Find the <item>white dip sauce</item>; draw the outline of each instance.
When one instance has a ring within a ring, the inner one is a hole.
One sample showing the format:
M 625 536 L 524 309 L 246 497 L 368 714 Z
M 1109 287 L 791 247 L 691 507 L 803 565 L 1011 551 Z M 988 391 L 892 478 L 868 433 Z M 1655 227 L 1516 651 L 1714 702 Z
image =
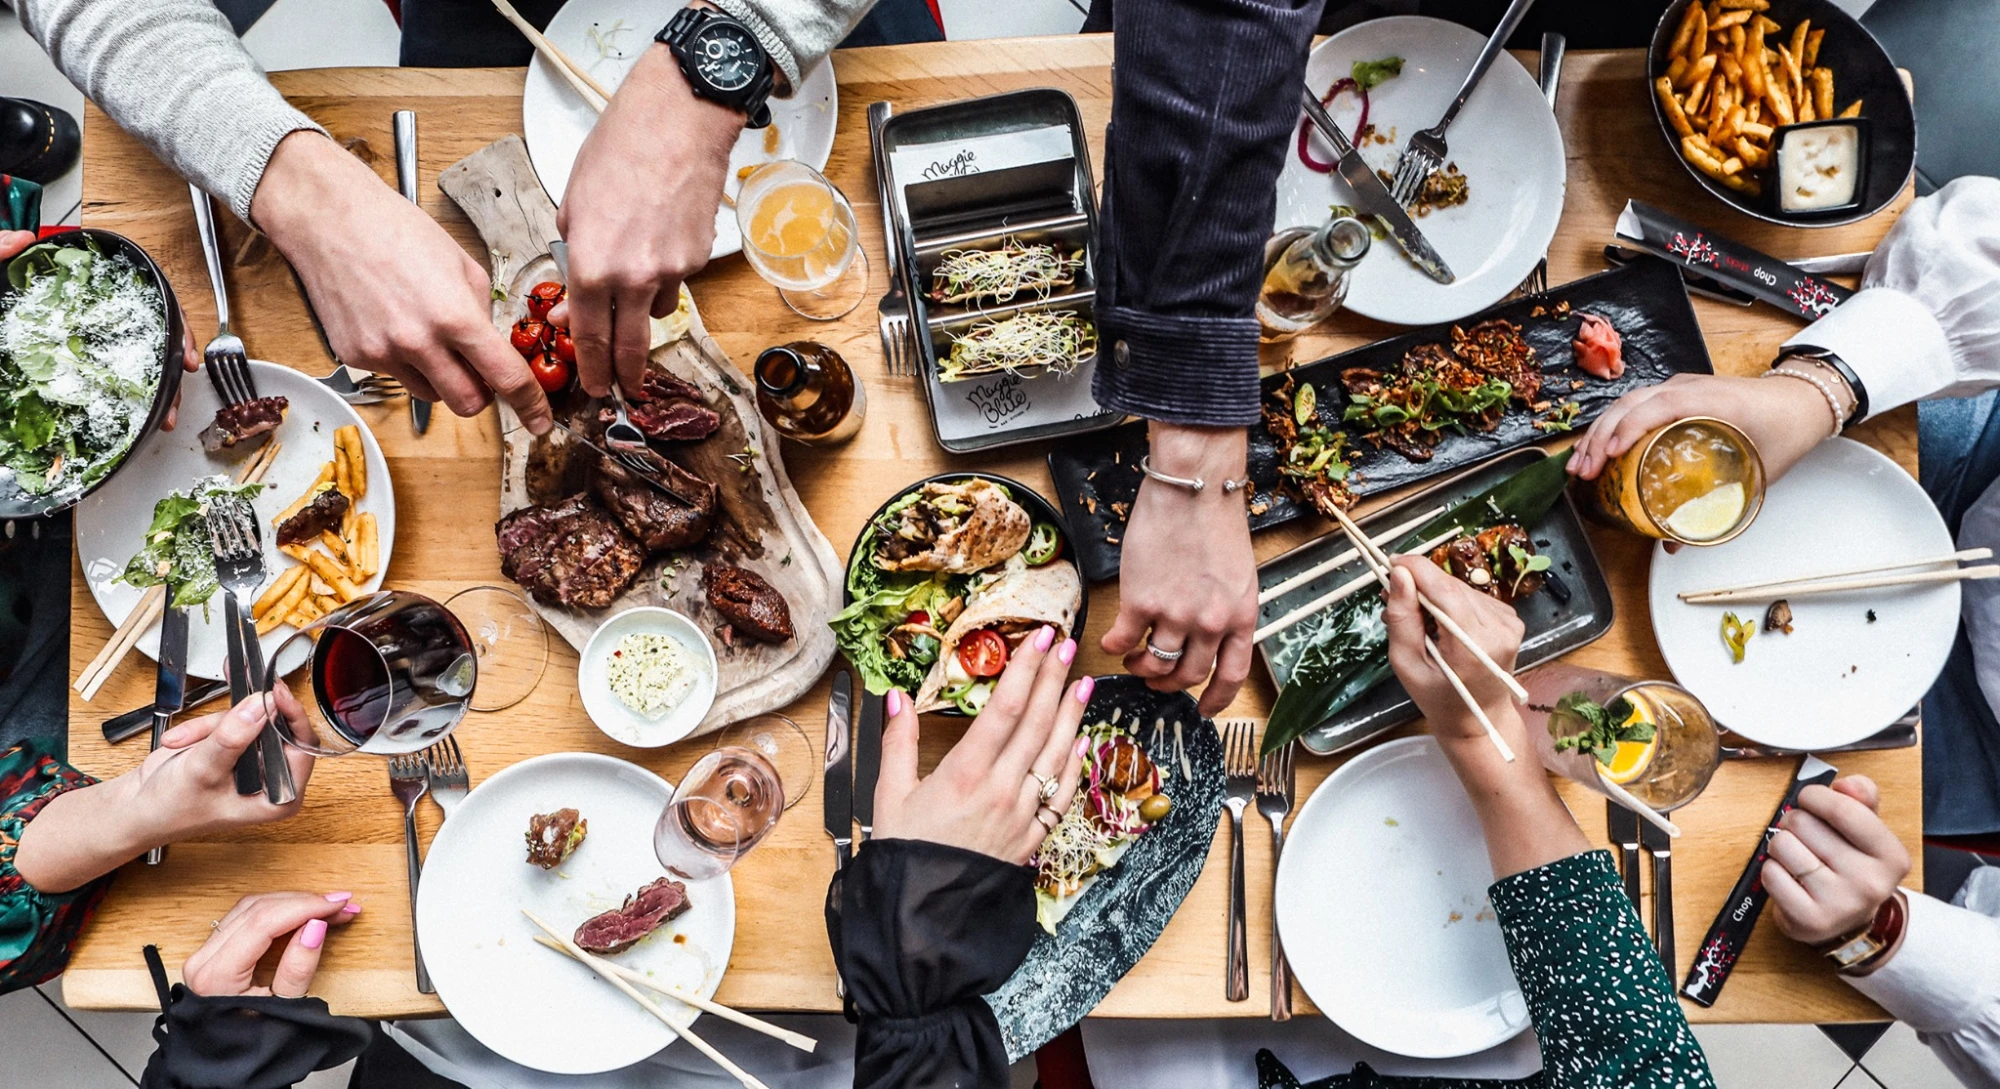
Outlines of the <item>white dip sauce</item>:
M 1792 131 L 1786 135 L 1779 149 L 1778 162 L 1781 207 L 1787 211 L 1810 211 L 1843 206 L 1853 201 L 1858 180 L 1858 131 L 1853 125 L 1831 125 Z
M 649 719 L 657 719 L 677 706 L 694 688 L 700 665 L 679 641 L 668 635 L 652 633 L 631 633 L 622 638 L 606 660 L 606 679 L 614 695 L 631 710 Z

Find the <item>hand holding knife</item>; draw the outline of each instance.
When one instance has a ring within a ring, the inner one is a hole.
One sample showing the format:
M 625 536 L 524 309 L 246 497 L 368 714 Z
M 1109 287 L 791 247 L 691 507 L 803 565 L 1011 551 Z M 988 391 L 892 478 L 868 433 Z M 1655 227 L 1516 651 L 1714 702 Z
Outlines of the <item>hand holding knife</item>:
M 1422 235 L 1407 212 L 1394 199 L 1388 189 L 1334 122 L 1310 87 L 1302 83 L 1300 87 L 1306 115 L 1339 155 L 1337 173 L 1351 191 L 1356 209 L 1364 215 L 1380 218 L 1392 238 L 1417 267 L 1439 283 L 1449 284 L 1455 282 L 1455 275 Z
M 417 155 L 416 114 L 410 110 L 397 110 L 392 117 L 393 138 L 399 190 L 404 197 L 414 204 L 419 204 L 418 189 L 419 172 Z M 419 436 L 426 433 L 430 422 L 432 403 L 411 394 L 408 398 L 413 428 Z

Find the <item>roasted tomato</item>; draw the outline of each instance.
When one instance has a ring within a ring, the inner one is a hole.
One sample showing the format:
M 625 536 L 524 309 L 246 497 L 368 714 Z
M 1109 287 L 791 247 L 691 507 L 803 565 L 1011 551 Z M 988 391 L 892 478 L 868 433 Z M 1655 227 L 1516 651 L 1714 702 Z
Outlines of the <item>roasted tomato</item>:
M 567 364 L 574 365 L 576 361 L 576 353 L 573 340 L 568 330 L 561 327 L 551 326 L 550 351 Z
M 981 630 L 972 633 L 960 643 L 956 651 L 959 664 L 970 675 L 977 678 L 998 676 L 1004 669 L 1008 659 L 1009 651 L 1005 639 L 993 630 Z
M 921 625 L 927 625 L 931 623 L 931 616 L 927 611 L 921 610 L 916 610 L 911 613 L 905 621 L 906 624 Z
M 534 355 L 543 350 L 549 327 L 544 321 L 531 318 L 525 318 L 515 324 L 510 335 L 510 341 L 515 350 L 526 359 L 532 359 Z
M 570 365 L 546 352 L 538 352 L 529 362 L 531 372 L 545 393 L 554 394 L 560 392 L 568 385 L 573 372 Z
M 565 286 L 556 282 L 546 281 L 537 284 L 529 292 L 526 301 L 527 308 L 530 316 L 538 321 L 545 320 L 550 310 L 565 297 Z

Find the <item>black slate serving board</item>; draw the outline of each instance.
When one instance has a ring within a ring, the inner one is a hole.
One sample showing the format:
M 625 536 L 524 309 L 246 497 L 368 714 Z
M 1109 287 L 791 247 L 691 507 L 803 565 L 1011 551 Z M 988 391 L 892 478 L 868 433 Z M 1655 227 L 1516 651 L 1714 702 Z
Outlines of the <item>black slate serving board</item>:
M 1581 405 L 1578 431 L 1624 394 L 1683 373 L 1714 373 L 1702 335 L 1676 265 L 1649 257 L 1530 296 L 1504 303 L 1455 323 L 1466 328 L 1494 317 L 1516 322 L 1543 363 L 1546 395 L 1555 400 L 1574 399 Z M 1084 579 L 1097 583 L 1117 576 L 1126 511 L 1136 495 L 1140 477 L 1137 465 L 1147 446 L 1142 421 L 1074 439 L 1059 446 L 1047 459 Z M 1445 435 L 1429 461 L 1417 462 L 1363 440 L 1351 444 L 1359 453 L 1350 484 L 1363 498 L 1449 473 L 1550 437 L 1534 427 L 1535 414 L 1515 405 L 1493 432 Z M 1288 374 L 1317 387 L 1320 417 L 1337 428 L 1346 401 L 1337 376 L 1355 366 L 1394 370 L 1409 350 L 1423 343 L 1449 342 L 1450 324 L 1423 328 L 1294 368 Z M 1614 382 L 1593 378 L 1575 367 L 1571 344 L 1580 322 L 1574 311 L 1588 311 L 1607 318 L 1622 336 L 1626 371 Z M 1270 497 L 1269 507 L 1249 520 L 1253 530 L 1284 524 L 1310 511 L 1277 490 L 1277 453 L 1273 438 L 1260 426 L 1250 428 L 1248 468 L 1260 496 Z M 1567 319 L 1531 315 L 1536 306 L 1551 310 L 1566 300 L 1574 309 Z M 1267 392 L 1285 379 L 1281 373 L 1262 380 Z M 1572 392 L 1570 381 L 1586 383 Z
M 1119 724 L 1138 723 L 1131 731 L 1163 774 L 1162 788 L 1175 803 L 1168 816 L 1147 830 L 1123 856 L 1117 867 L 1101 876 L 1083 895 L 1060 925 L 1055 938 L 1041 932 L 1024 962 L 1001 988 L 985 998 L 994 1011 L 1011 1061 L 1018 1061 L 1083 1019 L 1152 946 L 1197 880 L 1216 834 L 1226 792 L 1221 745 L 1213 727 L 1186 693 L 1158 693 L 1130 676 L 1099 676 L 1084 722 L 1106 721 L 1116 708 L 1124 711 Z M 1192 778 L 1184 774 L 1174 750 L 1174 721 L 1180 721 L 1183 747 Z M 1158 745 L 1153 741 L 1153 722 L 1165 718 Z

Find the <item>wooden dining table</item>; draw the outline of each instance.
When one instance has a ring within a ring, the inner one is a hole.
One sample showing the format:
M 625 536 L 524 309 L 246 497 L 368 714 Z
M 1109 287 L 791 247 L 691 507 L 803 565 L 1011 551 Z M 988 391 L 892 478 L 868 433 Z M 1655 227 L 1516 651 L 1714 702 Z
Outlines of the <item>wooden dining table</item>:
M 415 988 L 401 817 L 381 760 L 355 756 L 320 760 L 296 817 L 173 845 L 163 866 L 125 866 L 62 977 L 66 1002 L 80 1009 L 144 1009 L 156 1003 L 140 949 L 157 943 L 172 975 L 240 895 L 277 889 L 351 890 L 367 910 L 329 942 L 312 989 L 338 1013 L 382 1018 L 444 1014 L 443 1004 Z M 1001 472 L 1047 492 L 1046 443 L 956 458 L 937 447 L 915 382 L 886 373 L 872 300 L 832 324 L 798 318 L 739 256 L 716 261 L 689 284 L 708 328 L 739 368 L 770 344 L 813 338 L 838 350 L 869 389 L 867 419 L 857 438 L 833 449 L 785 445 L 781 453 L 807 509 L 843 558 L 877 504 L 907 483 L 947 468 Z M 1563 216 L 1548 255 L 1552 285 L 1601 271 L 1615 216 L 1628 198 L 1644 200 L 1783 258 L 1872 249 L 1912 198 L 1853 226 L 1807 231 L 1761 224 L 1708 197 L 1673 160 L 1648 104 L 1641 51 L 1571 52 L 1557 106 L 1568 166 Z M 1078 101 L 1101 177 L 1102 134 L 1110 115 L 1112 42 L 1106 35 L 859 48 L 835 53 L 839 128 L 825 174 L 853 200 L 877 295 L 887 286 L 865 108 L 884 99 L 900 110 L 1029 87 L 1059 87 Z M 499 512 L 500 434 L 493 410 L 465 420 L 438 410 L 428 435 L 416 436 L 401 400 L 360 409 L 386 454 L 399 523 L 385 584 L 442 599 L 468 586 L 503 583 L 491 528 Z M 391 112 L 412 108 L 420 116 L 422 207 L 479 259 L 486 253 L 467 219 L 433 184 L 440 170 L 520 127 L 524 70 L 326 69 L 277 73 L 276 87 L 391 183 Z M 815 791 L 733 870 L 738 914 L 734 948 L 717 999 L 745 1009 L 838 1010 L 822 907 L 834 863 Z M 1227 1002 L 1224 981 L 1229 829 L 1220 825 L 1201 878 L 1151 950 L 1096 1010 L 1113 1017 L 1266 1017 L 1273 858 L 1267 829 L 1253 819 L 1247 831 L 1250 1000 Z M 214 318 L 185 183 L 94 107 L 85 126 L 83 223 L 129 235 L 159 260 L 201 342 Z M 1677 982 L 1785 790 L 1793 759 L 1726 761 L 1702 796 L 1674 815 L 1685 834 L 1674 847 Z M 470 715 L 457 731 L 475 783 L 525 758 L 558 751 L 608 752 L 676 780 L 712 743 L 704 736 L 657 751 L 622 747 L 595 729 L 580 706 L 574 649 L 555 638 L 541 683 L 525 701 L 502 712 Z M 1768 911 L 1715 1006 L 1684 1005 L 1694 1021 L 1821 1022 L 1885 1019 L 1813 952 L 1778 933 Z M 238 331 L 252 356 L 323 375 L 332 365 L 287 264 L 263 236 L 224 216 L 224 264 Z M 1669 676 L 1651 631 L 1645 590 L 1652 541 L 1596 527 L 1591 535 L 1616 600 L 1616 626 L 1564 660 L 1633 676 Z M 152 700 L 151 663 L 134 653 L 90 703 L 70 693 L 70 759 L 102 778 L 135 769 L 145 743 L 106 744 L 99 723 Z M 1755 374 L 1801 322 L 1764 305 L 1744 308 L 1697 298 L 1693 302 L 1717 373 Z M 1920 860 L 1920 749 L 1841 754 L 1833 763 L 1881 784 L 1883 817 Z M 1344 313 L 1265 362 L 1307 361 L 1393 334 L 1394 328 Z M 112 633 L 78 569 L 73 572 L 72 676 Z M 1916 414 L 1904 407 L 1854 432 L 1915 473 Z M 1121 667 L 1097 645 L 1117 612 L 1117 585 L 1093 586 L 1080 667 L 1105 674 Z M 1257 555 L 1268 559 L 1331 527 L 1311 519 L 1258 534 Z M 1605 843 L 1601 797 L 1565 782 L 1560 787 L 1588 836 Z M 829 682 L 782 709 L 822 744 Z M 1224 717 L 1263 718 L 1275 695 L 1267 676 L 1256 674 Z M 938 718 L 923 726 L 926 765 L 950 746 L 963 724 Z M 1350 755 L 1300 760 L 1297 789 L 1305 797 Z M 439 810 L 425 802 L 418 817 L 425 842 L 438 828 Z

